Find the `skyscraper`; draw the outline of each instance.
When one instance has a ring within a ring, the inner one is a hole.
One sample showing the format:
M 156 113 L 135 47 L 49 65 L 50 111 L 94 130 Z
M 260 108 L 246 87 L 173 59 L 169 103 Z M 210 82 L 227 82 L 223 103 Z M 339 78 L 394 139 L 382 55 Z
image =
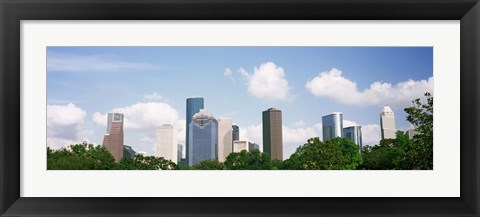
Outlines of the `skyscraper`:
M 177 164 L 181 164 L 180 163 L 183 157 L 183 146 L 180 144 L 178 144 L 177 149 Z
M 178 142 L 176 125 L 170 124 L 165 124 L 157 127 L 156 136 L 156 156 L 158 157 L 162 157 L 175 163 L 178 163 L 178 158 L 177 160 L 178 154 Z
M 384 107 L 380 114 L 381 133 L 382 139 L 395 139 L 396 137 L 395 132 L 396 134 L 395 123 L 395 119 L 393 110 L 388 106 L 384 106 Z
M 134 158 L 136 154 L 136 153 L 132 148 L 131 146 L 124 145 L 123 153 L 123 157 L 125 157 Z
M 108 113 L 107 126 L 107 134 L 109 133 L 111 128 L 112 122 L 116 121 L 117 123 L 118 121 L 123 122 L 124 120 L 124 115 L 120 113 Z
M 239 127 L 236 125 L 232 125 L 232 140 L 234 141 L 238 141 L 239 139 Z
M 252 142 L 243 140 L 242 141 L 238 140 L 233 142 L 233 152 L 241 152 L 242 150 L 251 151 L 255 150 L 259 150 L 259 145 Z
M 338 137 L 342 137 L 343 135 L 342 130 L 343 132 L 343 114 L 340 112 L 335 112 L 333 113 L 328 115 L 322 116 L 322 121 L 323 141 L 326 141 L 333 138 Z
M 123 125 L 123 114 L 117 113 L 108 113 L 107 126 L 107 134 L 105 134 L 103 141 L 103 145 L 110 153 L 114 158 L 116 162 L 119 162 L 123 157 L 124 142 Z
M 274 108 L 270 108 L 262 112 L 263 137 L 263 152 L 268 154 L 272 160 L 283 160 L 283 148 L 282 125 L 282 114 L 280 110 Z
M 362 141 L 362 137 L 361 126 L 352 126 L 344 128 L 343 129 L 343 137 L 351 140 L 356 144 L 359 146 L 359 150 L 361 151 L 363 147 Z
M 218 124 L 214 117 L 207 111 L 202 109 L 192 117 L 192 121 L 189 125 L 189 143 L 190 147 L 188 150 L 188 165 L 191 166 L 197 164 L 202 161 L 207 160 L 213 160 L 217 159 L 218 153 L 217 147 L 218 141 Z
M 185 142 L 186 148 L 186 158 L 187 164 L 189 164 L 190 166 L 189 159 L 190 147 L 189 140 L 190 140 L 189 136 L 189 132 L 190 128 L 189 127 L 194 115 L 200 111 L 202 109 L 204 109 L 204 99 L 200 97 L 194 97 L 190 98 L 186 98 L 186 136 Z
M 414 129 L 408 129 L 406 132 L 407 135 L 409 139 L 413 139 L 415 135 L 416 135 L 420 134 Z
M 218 125 L 218 161 L 220 162 L 224 162 L 226 157 L 232 152 L 233 141 L 232 138 L 232 119 L 230 118 L 219 118 L 217 119 Z

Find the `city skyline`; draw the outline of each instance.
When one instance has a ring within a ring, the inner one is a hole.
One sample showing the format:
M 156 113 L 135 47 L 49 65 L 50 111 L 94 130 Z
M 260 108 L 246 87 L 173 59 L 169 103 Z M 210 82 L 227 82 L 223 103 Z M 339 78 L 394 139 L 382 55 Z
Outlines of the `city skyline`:
M 411 100 L 422 97 L 424 91 L 433 92 L 432 48 L 400 48 L 297 47 L 146 47 L 48 47 L 47 52 L 47 67 L 48 145 L 56 149 L 73 141 L 77 143 L 84 139 L 96 144 L 102 144 L 107 112 L 125 113 L 125 143 L 135 150 L 155 154 L 155 130 L 157 126 L 170 123 L 177 124 L 178 142 L 185 148 L 186 123 L 185 99 L 198 96 L 205 98 L 205 108 L 215 117 L 229 117 L 240 129 L 240 140 L 247 140 L 259 144 L 262 151 L 262 138 L 261 111 L 274 106 L 282 110 L 284 145 L 283 158 L 287 158 L 299 145 L 303 145 L 309 137 L 317 136 L 322 138 L 321 116 L 340 110 L 344 116 L 343 128 L 354 125 L 362 125 L 363 145 L 377 144 L 381 137 L 379 115 L 384 105 L 390 105 L 395 112 L 395 122 L 398 130 L 407 130 L 411 126 L 405 119 L 403 108 L 411 105 Z M 63 112 L 73 113 L 71 120 L 60 121 L 55 117 Z M 269 82 L 274 86 L 274 92 L 267 86 L 262 85 Z M 60 127 L 66 130 L 60 132 Z

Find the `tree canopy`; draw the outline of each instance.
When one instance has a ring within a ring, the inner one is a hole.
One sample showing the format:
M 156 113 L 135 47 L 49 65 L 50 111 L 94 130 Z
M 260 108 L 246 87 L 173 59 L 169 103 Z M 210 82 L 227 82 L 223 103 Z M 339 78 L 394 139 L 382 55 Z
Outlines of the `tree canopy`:
M 429 92 L 425 93 L 426 103 L 422 103 L 420 99 L 412 100 L 413 106 L 404 109 L 407 114 L 407 120 L 415 126 L 414 130 L 418 133 L 413 136 L 413 141 L 405 147 L 405 158 L 403 162 L 403 167 L 413 169 L 425 169 L 429 170 L 433 169 L 433 97 Z
M 233 170 L 267 170 L 272 169 L 273 166 L 270 159 L 268 155 L 264 153 L 262 153 L 258 150 L 253 150 L 249 152 L 245 150 L 240 151 L 242 152 L 234 152 L 228 155 L 225 161 L 225 165 L 226 169 Z
M 202 161 L 198 164 L 194 165 L 188 169 L 197 170 L 223 170 L 225 169 L 225 165 L 222 163 L 216 160 L 206 160 Z
M 364 162 L 360 169 L 376 169 L 419 170 L 429 170 L 433 169 L 433 98 L 429 92 L 425 93 L 426 101 L 424 104 L 419 98 L 412 101 L 413 105 L 404 109 L 407 114 L 406 118 L 414 127 L 415 134 L 411 140 L 405 132 L 397 131 L 395 139 L 387 139 L 381 140 L 379 146 L 366 146 L 362 152 Z
M 175 163 L 160 157 L 137 155 L 133 158 L 125 157 L 118 163 L 116 163 L 113 157 L 105 147 L 99 145 L 97 146 L 84 142 L 79 144 L 75 144 L 57 150 L 53 150 L 47 147 L 47 169 L 50 170 L 164 170 L 177 169 L 178 167 Z
M 349 139 L 337 137 L 323 142 L 317 137 L 308 140 L 307 143 L 301 146 L 291 155 L 289 159 L 284 162 L 286 169 L 299 170 L 355 170 L 362 162 L 362 157 L 359 151 L 359 147 Z

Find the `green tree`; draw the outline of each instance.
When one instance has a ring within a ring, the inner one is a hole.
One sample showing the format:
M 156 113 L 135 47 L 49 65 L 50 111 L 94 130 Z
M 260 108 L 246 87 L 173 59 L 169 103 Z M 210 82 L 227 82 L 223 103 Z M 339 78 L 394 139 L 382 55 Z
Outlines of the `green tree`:
M 196 170 L 223 170 L 225 169 L 225 165 L 217 160 L 205 160 L 203 161 L 202 161 L 198 164 L 194 165 L 189 169 Z
M 140 154 L 135 156 L 135 158 L 122 158 L 119 165 L 119 169 L 124 170 L 174 170 L 178 169 L 178 165 L 177 165 L 173 162 L 169 160 L 164 159 L 163 157 L 145 156 L 144 156 Z
M 83 142 L 84 143 L 70 145 L 69 147 L 58 149 L 60 150 L 53 150 L 47 147 L 47 169 L 52 170 L 107 170 L 116 169 L 116 165 L 113 157 L 104 147 L 100 146 L 96 146 Z
M 272 169 L 272 165 L 270 159 L 268 155 L 264 153 L 262 153 L 258 150 L 254 150 L 249 152 L 245 150 L 240 151 L 242 152 L 234 152 L 228 155 L 225 161 L 225 165 L 226 169 L 231 170 L 268 170 Z
M 424 105 L 419 98 L 412 100 L 413 106 L 404 109 L 407 114 L 407 120 L 415 126 L 414 130 L 418 133 L 413 137 L 413 141 L 409 145 L 405 147 L 405 158 L 401 167 L 407 169 L 429 170 L 433 169 L 433 96 L 428 92 L 424 94 L 426 98 L 426 102 Z
M 171 161 L 161 158 L 150 156 L 137 155 L 134 159 L 127 157 L 122 159 L 120 163 L 116 163 L 113 157 L 105 147 L 99 145 L 97 146 L 84 142 L 79 144 L 74 144 L 58 150 L 53 150 L 47 147 L 47 169 L 50 170 L 161 170 L 178 169 L 177 165 Z
M 337 137 L 323 142 L 317 137 L 308 139 L 307 143 L 297 148 L 295 152 L 284 163 L 286 169 L 303 170 L 352 170 L 357 168 L 362 162 L 362 157 L 359 151 L 359 147 L 349 139 Z
M 363 163 L 358 169 L 381 170 L 401 169 L 399 166 L 404 159 L 405 154 L 404 150 L 405 146 L 410 142 L 406 133 L 397 130 L 395 139 L 385 139 L 381 140 L 379 145 L 373 146 L 365 146 L 362 151 Z

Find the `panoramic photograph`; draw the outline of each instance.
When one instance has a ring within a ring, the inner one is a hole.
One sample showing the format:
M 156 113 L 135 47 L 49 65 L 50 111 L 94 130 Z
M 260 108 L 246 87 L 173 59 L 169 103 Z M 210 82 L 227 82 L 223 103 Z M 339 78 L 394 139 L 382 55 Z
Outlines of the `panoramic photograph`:
M 51 46 L 46 48 L 47 58 L 47 125 L 46 145 L 48 170 L 433 170 L 433 47 L 360 47 L 230 46 L 185 46 L 117 47 Z

